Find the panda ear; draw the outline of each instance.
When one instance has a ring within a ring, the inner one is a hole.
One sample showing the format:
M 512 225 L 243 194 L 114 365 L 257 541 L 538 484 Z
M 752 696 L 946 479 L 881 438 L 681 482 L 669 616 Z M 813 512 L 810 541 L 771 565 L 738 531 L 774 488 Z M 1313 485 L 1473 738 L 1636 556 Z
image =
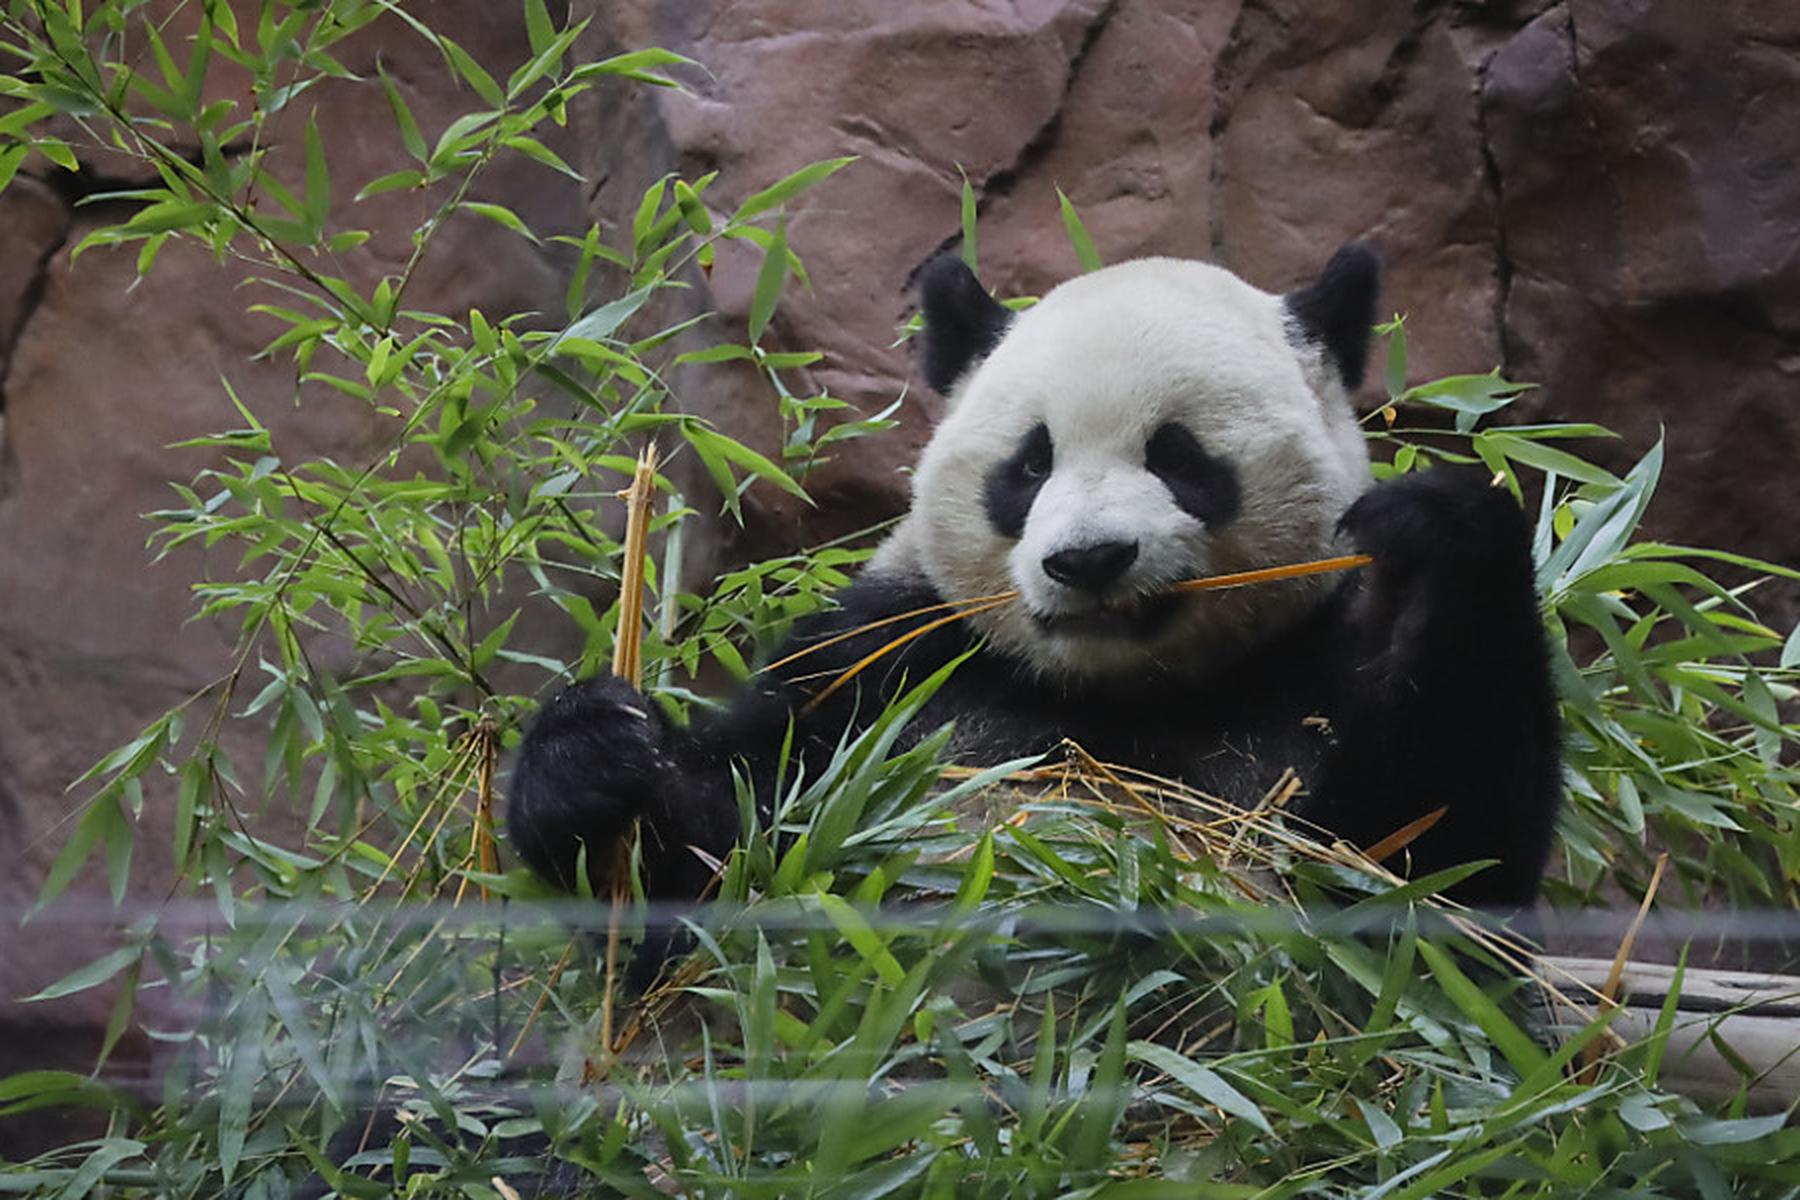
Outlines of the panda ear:
M 921 306 L 925 321 L 921 367 L 928 385 L 947 397 L 955 383 L 998 345 L 1013 313 L 993 299 L 960 257 L 946 252 L 930 260 L 921 271 Z
M 1380 263 L 1375 253 L 1364 244 L 1350 242 L 1335 252 L 1315 282 L 1287 294 L 1284 301 L 1302 341 L 1321 346 L 1339 373 L 1347 390 L 1354 392 L 1363 381 L 1379 289 Z

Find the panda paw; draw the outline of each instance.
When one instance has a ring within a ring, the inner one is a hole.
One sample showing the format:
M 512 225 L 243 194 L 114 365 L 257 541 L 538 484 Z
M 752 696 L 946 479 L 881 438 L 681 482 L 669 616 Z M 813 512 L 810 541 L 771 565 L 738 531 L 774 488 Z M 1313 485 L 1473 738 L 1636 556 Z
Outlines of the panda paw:
M 1375 559 L 1369 571 L 1381 587 L 1405 591 L 1433 581 L 1471 584 L 1481 580 L 1531 578 L 1529 528 L 1521 508 L 1506 490 L 1492 486 L 1481 472 L 1439 467 L 1390 479 L 1368 490 L 1345 514 L 1338 525 L 1356 550 Z
M 607 677 L 585 680 L 563 691 L 541 709 L 527 732 L 514 767 L 508 813 L 509 834 L 517 850 L 537 873 L 573 890 L 575 865 L 581 846 L 587 846 L 590 871 L 597 869 L 606 849 L 635 819 L 656 805 L 669 768 L 670 732 L 656 704 L 623 680 Z

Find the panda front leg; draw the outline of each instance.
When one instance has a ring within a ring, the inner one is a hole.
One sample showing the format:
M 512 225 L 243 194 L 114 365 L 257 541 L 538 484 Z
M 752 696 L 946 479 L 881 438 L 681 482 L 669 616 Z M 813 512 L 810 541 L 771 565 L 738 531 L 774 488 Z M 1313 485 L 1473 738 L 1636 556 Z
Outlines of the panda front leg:
M 585 847 L 589 881 L 598 895 L 611 890 L 612 849 L 636 820 L 642 822 L 641 857 L 646 891 L 652 898 L 691 899 L 702 893 L 711 875 L 695 847 L 722 858 L 738 838 L 739 818 L 728 770 L 684 731 L 672 727 L 656 703 L 620 679 L 607 677 L 585 680 L 566 689 L 541 709 L 527 732 L 514 765 L 507 818 L 509 838 L 529 866 L 542 877 L 574 892 L 578 858 Z
M 639 820 L 646 892 L 656 898 L 689 900 L 703 894 L 713 877 L 707 859 L 724 859 L 742 834 L 733 770 L 746 774 L 765 823 L 772 813 L 779 752 L 792 724 L 794 758 L 824 761 L 846 733 L 858 732 L 881 711 L 902 681 L 922 679 L 969 647 L 966 631 L 930 628 L 942 601 L 921 578 L 870 571 L 835 597 L 837 607 L 802 619 L 777 657 L 779 670 L 768 670 L 740 690 L 723 712 L 698 715 L 691 729 L 672 726 L 656 703 L 618 678 L 594 678 L 572 685 L 542 707 L 527 731 L 513 767 L 507 825 L 512 843 L 534 872 L 572 892 L 576 888 L 576 857 L 585 845 L 590 878 L 597 893 L 606 891 L 603 875 L 616 839 Z M 822 704 L 801 681 L 832 677 L 911 632 L 911 640 L 856 685 Z
M 1414 876 L 1478 859 L 1500 860 L 1451 889 L 1450 896 L 1475 906 L 1503 908 L 1528 905 L 1537 893 L 1561 794 L 1560 727 L 1536 592 L 1528 522 L 1513 498 L 1473 472 L 1440 468 L 1383 482 L 1357 500 L 1340 524 L 1356 548 L 1374 559 L 1346 596 L 1345 658 L 1333 720 L 1334 743 L 1305 816 L 1347 839 L 1367 847 L 1442 807 L 1443 815 L 1404 849 L 1405 862 L 1392 864 Z

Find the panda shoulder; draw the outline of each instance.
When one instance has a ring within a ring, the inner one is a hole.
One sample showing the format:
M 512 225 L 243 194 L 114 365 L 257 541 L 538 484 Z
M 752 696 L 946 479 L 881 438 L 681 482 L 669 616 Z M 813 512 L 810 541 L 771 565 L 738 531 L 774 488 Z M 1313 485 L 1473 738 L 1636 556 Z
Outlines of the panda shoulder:
M 944 608 L 944 600 L 919 563 L 912 518 L 906 518 L 868 560 L 850 584 L 833 595 L 831 606 L 798 622 L 788 651 L 803 650 L 809 645 L 829 643 L 805 654 L 807 674 L 829 666 L 840 667 L 927 622 Z
M 944 598 L 913 559 L 887 552 L 884 546 L 863 568 L 850 585 L 835 595 L 833 609 L 823 615 L 827 633 L 855 629 L 870 625 L 882 625 L 888 637 L 912 627 L 917 621 L 895 622 L 895 618 L 908 617 L 923 610 L 934 610 L 943 606 Z

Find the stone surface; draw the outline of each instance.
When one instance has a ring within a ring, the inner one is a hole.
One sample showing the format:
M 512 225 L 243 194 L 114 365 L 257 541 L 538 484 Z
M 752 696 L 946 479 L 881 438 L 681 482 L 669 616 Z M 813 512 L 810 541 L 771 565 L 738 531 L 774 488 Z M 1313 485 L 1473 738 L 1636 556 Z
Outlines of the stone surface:
M 577 107 L 562 149 L 591 176 L 586 189 L 528 164 L 495 173 L 484 185 L 542 229 L 627 225 L 644 188 L 667 171 L 721 171 L 711 202 L 719 212 L 797 167 L 825 156 L 860 157 L 792 210 L 789 234 L 811 269 L 812 292 L 792 288 L 770 338 L 828 354 L 801 385 L 821 387 L 871 413 L 906 389 L 904 431 L 849 446 L 809 481 L 817 508 L 754 490 L 743 532 L 721 524 L 697 546 L 696 570 L 866 527 L 904 506 L 907 466 L 938 408 L 895 341 L 918 265 L 957 240 L 963 172 L 979 197 L 982 275 L 1005 294 L 1038 292 L 1077 269 L 1057 208 L 1057 186 L 1077 204 L 1103 258 L 1162 253 L 1215 257 L 1269 289 L 1300 283 L 1346 238 L 1369 238 L 1389 264 L 1384 309 L 1409 313 L 1416 377 L 1499 366 L 1539 384 L 1521 415 L 1601 421 L 1625 436 L 1603 452 L 1624 466 L 1666 430 L 1669 466 L 1651 520 L 1657 534 L 1800 562 L 1789 477 L 1800 440 L 1800 8 L 1786 0 L 1431 0 L 1407 6 L 1384 0 L 1032 0 L 890 5 L 870 0 L 577 0 L 591 53 L 664 44 L 705 64 L 683 75 L 689 92 L 603 87 Z M 61 839 L 68 779 L 222 668 L 229 632 L 185 623 L 195 556 L 146 567 L 143 514 L 205 461 L 166 444 L 226 424 L 222 374 L 294 444 L 354 455 L 382 433 L 379 418 L 323 393 L 296 410 L 281 374 L 249 361 L 261 333 L 241 322 L 237 272 L 177 249 L 133 292 L 129 255 L 65 254 L 96 217 L 69 202 L 101 180 L 19 178 L 0 199 L 0 862 L 0 914 L 28 901 Z M 470 219 L 445 227 L 452 246 L 414 286 L 435 307 L 560 311 L 567 258 Z M 40 1014 L 10 1002 L 97 953 L 92 940 L 16 932 L 0 932 L 0 1033 L 17 1045 L 21 1023 L 103 1020 L 103 995 Z M 377 24 L 352 47 L 351 66 L 369 70 L 378 50 L 431 137 L 467 105 L 417 39 Z M 315 97 L 340 202 L 389 165 L 391 124 L 326 86 Z M 676 378 L 682 403 L 767 449 L 780 444 L 772 396 L 751 372 L 695 367 Z M 665 316 L 718 310 L 709 333 L 742 331 L 759 258 L 729 245 Z M 526 53 L 512 5 L 453 5 L 432 12 L 464 46 L 502 69 Z M 402 260 L 421 199 L 395 192 L 353 210 L 376 236 L 342 267 L 357 279 Z M 145 848 L 138 903 L 155 896 L 156 847 Z M 94 162 L 100 175 L 132 179 L 130 164 Z M 104 885 L 84 880 L 76 894 L 97 901 Z
M 1625 436 L 1611 454 L 1615 465 L 1629 460 L 1667 430 L 1667 481 L 1651 516 L 1659 531 L 1678 539 L 1738 549 L 1791 564 L 1800 560 L 1790 467 L 1800 436 L 1800 185 L 1791 167 L 1800 125 L 1800 22 L 1789 8 L 1750 3 L 1696 6 L 1584 0 L 1546 10 L 1499 49 L 1485 69 L 1482 92 L 1504 237 L 1503 328 L 1510 371 L 1545 385 L 1524 407 L 1526 414 L 1601 420 Z
M 1599 420 L 1625 436 L 1589 451 L 1622 468 L 1667 430 L 1669 468 L 1649 522 L 1656 533 L 1797 562 L 1800 549 L 1781 463 L 1799 449 L 1800 180 L 1790 168 L 1800 117 L 1800 16 L 1775 0 L 1739 0 L 1703 6 L 1660 0 L 1304 4 L 1297 0 L 1214 3 L 1139 0 L 968 6 L 652 3 L 592 6 L 606 35 L 622 46 L 662 41 L 707 64 L 691 95 L 659 94 L 607 154 L 646 181 L 665 170 L 724 169 L 719 193 L 728 203 L 812 158 L 857 153 L 861 160 L 817 190 L 793 224 L 793 242 L 815 269 L 815 294 L 790 305 L 777 330 L 787 341 L 829 352 L 816 381 L 866 410 L 888 402 L 901 379 L 910 384 L 907 436 L 849 448 L 816 485 L 832 503 L 809 515 L 782 503 L 753 510 L 749 545 L 783 544 L 858 523 L 841 512 L 890 511 L 904 503 L 903 467 L 936 408 L 891 342 L 917 265 L 958 238 L 959 167 L 978 191 L 983 277 L 1005 294 L 1038 292 L 1076 269 L 1055 204 L 1058 185 L 1077 203 L 1104 258 L 1161 252 L 1212 257 L 1270 289 L 1302 282 L 1343 239 L 1366 238 L 1388 264 L 1384 309 L 1408 313 L 1414 380 L 1494 367 L 1540 384 L 1518 415 Z M 701 297 L 741 328 L 756 264 L 751 256 L 722 263 Z M 752 381 L 714 382 L 708 398 L 769 440 Z M 608 186 L 594 208 L 604 222 L 624 219 L 638 191 Z M 1771 615 L 1791 622 L 1800 606 L 1788 596 Z

